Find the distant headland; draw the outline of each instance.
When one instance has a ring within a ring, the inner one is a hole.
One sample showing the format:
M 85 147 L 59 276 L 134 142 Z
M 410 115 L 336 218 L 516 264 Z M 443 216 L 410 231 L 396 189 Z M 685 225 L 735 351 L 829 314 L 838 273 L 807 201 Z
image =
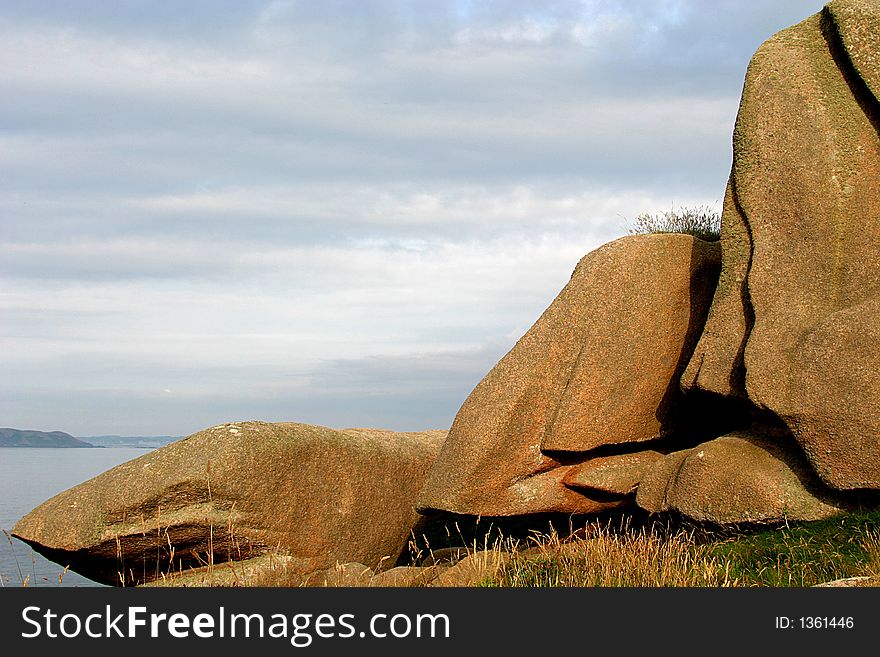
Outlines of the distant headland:
M 48 432 L 33 430 L 22 430 L 10 428 L 0 428 L 0 448 L 6 447 L 29 448 L 95 448 L 94 444 L 78 439 L 67 433 L 59 431 Z
M 150 449 L 162 446 L 179 439 L 179 436 L 136 436 L 132 437 L 115 435 L 103 435 L 78 438 L 61 431 L 55 431 L 47 432 L 35 430 L 25 430 L 10 428 L 0 428 L 0 448 L 92 448 L 115 447 L 133 447 Z

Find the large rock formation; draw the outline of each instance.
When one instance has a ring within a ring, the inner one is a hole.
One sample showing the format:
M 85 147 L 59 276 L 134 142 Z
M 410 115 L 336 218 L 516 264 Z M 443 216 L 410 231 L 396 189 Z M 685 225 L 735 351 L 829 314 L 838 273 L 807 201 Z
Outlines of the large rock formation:
M 418 519 L 413 503 L 446 432 L 402 433 L 355 429 L 340 431 L 304 424 L 244 422 L 213 427 L 112 469 L 55 497 L 25 516 L 14 528 L 14 534 L 48 556 L 92 578 L 109 583 L 139 583 L 152 580 L 169 570 L 203 563 L 245 559 L 271 550 L 291 556 L 288 566 L 306 572 L 335 566 L 337 562 L 362 562 L 374 568 L 392 567 L 406 544 L 411 529 Z
M 872 1 L 834 0 L 821 13 L 776 35 L 761 47 L 750 63 L 734 135 L 734 162 L 723 214 L 722 273 L 707 325 L 682 381 L 685 388 L 739 396 L 783 419 L 822 479 L 836 489 L 880 488 L 880 360 L 878 314 L 880 299 L 880 108 L 876 95 L 880 88 L 880 5 Z
M 419 507 L 476 515 L 502 516 L 546 512 L 589 513 L 620 506 L 623 496 L 593 495 L 563 484 L 571 465 L 583 460 L 582 454 L 603 446 L 656 440 L 674 432 L 682 411 L 678 380 L 704 322 L 719 266 L 719 246 L 684 234 L 627 236 L 600 248 L 581 259 L 569 282 L 536 323 L 478 385 L 462 406 L 419 499 Z

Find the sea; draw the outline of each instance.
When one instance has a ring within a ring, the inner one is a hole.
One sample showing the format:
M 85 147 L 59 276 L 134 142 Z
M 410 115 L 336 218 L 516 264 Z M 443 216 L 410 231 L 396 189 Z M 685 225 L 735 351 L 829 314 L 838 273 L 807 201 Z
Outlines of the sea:
M 104 448 L 0 448 L 0 527 L 5 533 L 0 534 L 0 586 L 11 587 L 103 586 L 72 571 L 65 572 L 64 565 L 50 561 L 33 551 L 26 543 L 8 536 L 19 519 L 36 507 L 60 492 L 89 479 L 112 467 L 147 453 L 151 449 L 128 447 Z

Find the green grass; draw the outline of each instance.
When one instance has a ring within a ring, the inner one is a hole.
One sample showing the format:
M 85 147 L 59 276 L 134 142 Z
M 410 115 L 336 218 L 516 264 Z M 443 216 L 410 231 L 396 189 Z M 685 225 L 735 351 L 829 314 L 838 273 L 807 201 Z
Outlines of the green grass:
M 743 586 L 808 586 L 843 578 L 880 575 L 880 510 L 854 513 L 821 521 L 796 524 L 731 537 L 710 545 L 709 554 L 730 564 L 729 574 Z

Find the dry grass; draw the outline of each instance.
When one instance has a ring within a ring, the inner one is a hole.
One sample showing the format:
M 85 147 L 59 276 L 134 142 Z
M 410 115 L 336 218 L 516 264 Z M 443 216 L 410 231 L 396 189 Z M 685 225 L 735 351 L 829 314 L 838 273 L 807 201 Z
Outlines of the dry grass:
M 720 241 L 721 219 L 717 211 L 708 206 L 698 206 L 696 207 L 681 207 L 677 210 L 662 211 L 655 214 L 644 213 L 636 217 L 633 227 L 629 230 L 630 234 L 681 233 L 693 235 L 707 241 Z
M 880 578 L 880 530 L 867 530 L 861 542 L 862 547 L 867 554 L 868 558 L 865 564 L 865 573 L 868 577 L 875 578 Z
M 696 544 L 689 535 L 684 532 L 665 537 L 645 530 L 635 530 L 621 533 L 600 528 L 593 536 L 571 541 L 563 541 L 556 535 L 545 536 L 533 547 L 523 551 L 515 550 L 496 576 L 483 584 L 487 586 L 518 587 L 717 587 L 736 586 L 738 582 L 729 575 L 729 563 L 710 555 L 708 547 Z

